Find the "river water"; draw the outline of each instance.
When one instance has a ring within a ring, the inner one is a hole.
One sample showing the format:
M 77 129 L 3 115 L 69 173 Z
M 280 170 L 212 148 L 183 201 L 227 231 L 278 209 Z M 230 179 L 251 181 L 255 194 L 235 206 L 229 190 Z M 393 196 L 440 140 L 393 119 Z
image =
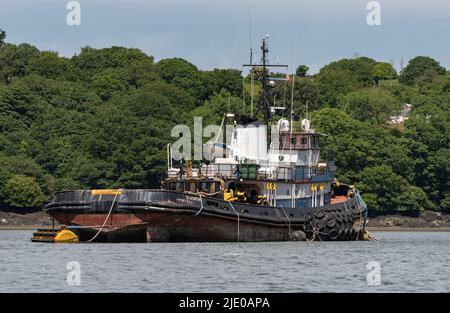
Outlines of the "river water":
M 376 232 L 372 234 L 379 241 L 363 242 L 285 242 L 263 243 L 164 243 L 142 244 L 59 244 L 31 243 L 32 231 L 1 230 L 0 235 L 0 292 L 229 292 L 233 293 L 246 292 L 450 292 L 450 232 Z M 76 261 L 75 266 L 67 268 L 70 261 Z

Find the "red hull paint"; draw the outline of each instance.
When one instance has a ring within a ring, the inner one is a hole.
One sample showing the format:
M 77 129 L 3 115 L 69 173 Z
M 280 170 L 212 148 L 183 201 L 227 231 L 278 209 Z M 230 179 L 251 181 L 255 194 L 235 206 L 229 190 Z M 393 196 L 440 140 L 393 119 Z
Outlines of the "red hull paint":
M 154 242 L 183 242 L 187 241 L 204 242 L 216 242 L 257 241 L 284 241 L 289 239 L 289 230 L 287 226 L 282 227 L 258 224 L 247 222 L 240 220 L 238 224 L 237 218 L 222 218 L 214 216 L 204 215 L 194 216 L 196 215 L 177 214 L 161 212 L 150 212 L 142 214 L 138 214 L 138 217 L 144 220 L 148 223 L 147 229 L 149 241 Z
M 49 214 L 59 222 L 59 223 L 67 225 L 89 226 L 93 226 L 95 227 L 103 225 L 108 214 L 97 214 L 93 213 L 85 214 L 68 213 L 62 212 L 53 212 Z M 112 213 L 105 224 L 112 227 L 122 227 L 127 225 L 140 224 L 144 222 L 143 220 L 139 218 L 134 214 Z
M 106 231 L 123 227 L 127 225 L 147 223 L 147 241 L 152 242 L 206 242 L 265 241 L 284 241 L 289 240 L 289 229 L 287 225 L 267 225 L 250 223 L 240 220 L 238 224 L 237 218 L 224 218 L 206 215 L 196 215 L 149 211 L 144 213 L 128 214 L 119 213 L 113 214 L 108 218 Z M 74 214 L 59 212 L 52 212 L 51 215 L 62 224 L 71 225 L 96 227 L 101 226 L 105 222 L 106 214 Z

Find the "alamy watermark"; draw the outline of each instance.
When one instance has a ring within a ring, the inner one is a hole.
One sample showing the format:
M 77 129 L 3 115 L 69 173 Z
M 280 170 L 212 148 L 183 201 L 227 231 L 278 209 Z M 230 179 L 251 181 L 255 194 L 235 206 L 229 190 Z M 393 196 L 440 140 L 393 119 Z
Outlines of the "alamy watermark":
M 381 4 L 377 1 L 371 1 L 367 3 L 366 9 L 370 11 L 369 12 L 366 17 L 366 21 L 369 26 L 380 26 L 381 24 Z
M 79 262 L 75 261 L 71 261 L 67 263 L 66 268 L 69 272 L 66 277 L 66 281 L 69 286 L 77 286 L 81 285 L 81 266 Z
M 194 117 L 193 134 L 190 127 L 183 124 L 174 126 L 171 131 L 171 137 L 177 139 L 171 146 L 171 156 L 173 160 L 178 161 L 183 160 L 188 161 L 192 160 L 201 161 L 203 160 L 212 161 L 216 158 L 220 158 L 225 157 L 229 148 L 234 147 L 240 155 L 251 155 L 257 158 L 262 158 L 266 154 L 268 149 L 275 153 L 279 151 L 279 138 L 280 133 L 278 125 L 272 125 L 270 129 L 271 146 L 267 148 L 267 139 L 268 129 L 266 125 L 248 125 L 244 126 L 236 124 L 222 127 L 218 125 L 208 125 L 203 128 L 202 117 Z M 234 132 L 240 132 L 239 136 L 233 136 Z M 209 139 L 204 145 L 203 143 L 205 139 Z
M 379 262 L 375 261 L 371 261 L 367 263 L 366 268 L 368 271 L 366 278 L 366 279 L 368 286 L 380 286 L 381 284 L 381 266 Z
M 81 24 L 81 4 L 77 1 L 69 1 L 66 6 L 66 10 L 70 11 L 66 14 L 66 21 L 67 25 L 72 26 L 80 26 Z

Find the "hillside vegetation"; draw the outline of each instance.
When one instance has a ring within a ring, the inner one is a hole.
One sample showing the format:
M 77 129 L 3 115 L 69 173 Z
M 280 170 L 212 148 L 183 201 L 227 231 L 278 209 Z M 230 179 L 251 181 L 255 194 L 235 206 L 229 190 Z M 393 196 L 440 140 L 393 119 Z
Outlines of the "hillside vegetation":
M 28 44 L 6 44 L 4 34 L 0 30 L 0 207 L 40 207 L 57 190 L 84 188 L 156 188 L 165 171 L 166 145 L 170 141 L 171 128 L 177 124 L 191 125 L 194 116 L 203 116 L 205 125 L 219 122 L 224 111 L 233 111 L 250 114 L 249 77 L 242 78 L 240 71 L 235 69 L 218 69 L 202 71 L 186 60 L 175 58 L 154 62 L 154 58 L 137 49 L 114 47 L 104 49 L 82 48 L 78 54 L 70 58 L 60 57 L 56 52 L 42 51 Z M 376 213 L 415 212 L 425 209 L 450 212 L 449 176 L 450 172 L 450 74 L 433 59 L 425 57 L 414 58 L 399 76 L 389 64 L 363 57 L 336 61 L 323 67 L 317 75 L 307 76 L 307 66 L 299 67 L 295 78 L 294 99 L 295 114 L 302 118 L 307 100 L 314 129 L 326 134 L 322 139 L 322 157 L 336 160 L 338 180 L 348 183 L 355 183 L 362 192 L 371 211 Z M 278 84 L 272 91 L 278 105 L 289 103 L 291 82 Z M 414 105 L 409 118 L 404 124 L 393 126 L 388 123 L 390 117 L 399 113 L 404 102 Z

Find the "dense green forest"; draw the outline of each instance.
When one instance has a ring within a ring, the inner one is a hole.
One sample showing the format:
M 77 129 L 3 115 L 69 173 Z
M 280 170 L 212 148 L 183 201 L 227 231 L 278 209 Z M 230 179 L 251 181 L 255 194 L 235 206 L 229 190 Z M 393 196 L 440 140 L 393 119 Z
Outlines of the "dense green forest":
M 116 187 L 133 188 L 157 187 L 165 169 L 167 143 L 171 142 L 170 131 L 175 124 L 185 123 L 190 125 L 194 116 L 204 116 L 204 124 L 219 123 L 223 113 L 229 110 L 250 113 L 250 77 L 242 77 L 241 70 L 229 69 L 199 70 L 196 66 L 180 58 L 163 59 L 158 62 L 138 49 L 115 47 L 103 49 L 84 48 L 72 58 L 59 57 L 56 52 L 42 51 L 28 44 L 15 45 L 6 42 L 6 33 L 0 32 L 0 207 L 41 207 L 54 191 L 67 189 Z M 356 184 L 372 212 L 381 214 L 399 212 L 413 213 L 425 209 L 450 212 L 449 176 L 450 172 L 450 73 L 429 57 L 416 57 L 398 74 L 390 64 L 363 57 L 337 61 L 325 66 L 315 75 L 308 75 L 308 67 L 304 65 L 297 68 L 294 89 L 294 108 L 297 115 L 304 116 L 306 100 L 311 111 L 313 128 L 327 135 L 322 138 L 322 157 L 336 160 L 338 180 Z M 398 114 L 404 103 L 412 103 L 412 111 L 407 122 L 394 125 L 388 124 L 390 116 Z M 288 85 L 279 84 L 272 91 L 274 98 L 286 103 L 286 89 L 291 90 L 291 79 Z

